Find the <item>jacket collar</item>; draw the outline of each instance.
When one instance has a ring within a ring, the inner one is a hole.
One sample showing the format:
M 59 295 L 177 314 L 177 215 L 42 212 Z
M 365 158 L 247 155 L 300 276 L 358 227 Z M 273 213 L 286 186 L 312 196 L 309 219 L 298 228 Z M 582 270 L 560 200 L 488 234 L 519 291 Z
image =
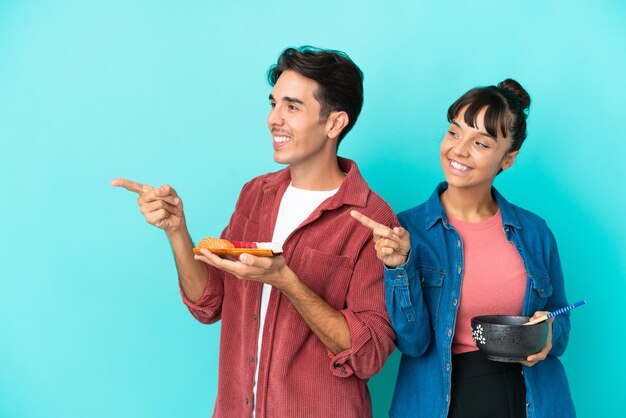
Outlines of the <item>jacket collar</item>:
M 337 157 L 339 166 L 342 172 L 346 173 L 346 176 L 341 184 L 339 189 L 335 195 L 326 202 L 323 209 L 334 209 L 339 207 L 344 204 L 360 207 L 365 207 L 367 201 L 369 190 L 369 186 L 365 180 L 361 175 L 356 163 L 348 158 Z M 265 190 L 274 189 L 282 195 L 291 181 L 291 174 L 289 166 L 279 171 L 270 175 L 265 178 Z
M 426 204 L 425 216 L 426 228 L 430 229 L 436 222 L 440 220 L 446 228 L 449 228 L 449 222 L 446 214 L 439 197 L 448 187 L 447 182 L 441 182 L 435 189 L 427 201 Z M 491 192 L 500 210 L 503 223 L 503 225 L 514 227 L 521 230 L 521 226 L 512 205 L 499 193 L 495 187 L 492 187 Z

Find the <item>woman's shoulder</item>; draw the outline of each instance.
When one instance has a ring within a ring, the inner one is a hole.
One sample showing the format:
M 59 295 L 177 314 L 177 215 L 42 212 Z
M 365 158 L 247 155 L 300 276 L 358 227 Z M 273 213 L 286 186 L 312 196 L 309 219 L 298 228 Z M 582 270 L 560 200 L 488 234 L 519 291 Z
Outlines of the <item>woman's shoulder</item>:
M 427 202 L 424 202 L 420 204 L 411 208 L 403 210 L 404 211 L 399 212 L 398 216 L 403 215 L 405 216 L 420 213 L 424 213 L 426 206 Z
M 552 232 L 547 222 L 543 217 L 532 211 L 507 202 L 508 206 L 508 210 L 505 210 L 502 206 L 500 207 L 503 223 L 518 228 L 521 234 L 529 236 L 535 236 L 541 240 L 547 236 L 552 236 Z
M 406 228 L 410 230 L 425 230 L 431 227 L 444 217 L 444 212 L 440 200 L 440 195 L 445 189 L 447 187 L 445 183 L 440 183 L 437 186 L 428 198 L 420 204 L 409 209 L 403 211 L 398 214 L 398 218 L 401 224 Z
M 398 219 L 405 228 L 410 225 L 414 227 L 426 226 L 427 216 L 427 201 L 409 209 L 404 210 L 398 213 Z
M 548 225 L 545 219 L 536 213 L 530 210 L 526 209 L 514 204 L 510 204 L 511 207 L 515 212 L 517 216 L 522 222 L 535 224 L 540 225 Z

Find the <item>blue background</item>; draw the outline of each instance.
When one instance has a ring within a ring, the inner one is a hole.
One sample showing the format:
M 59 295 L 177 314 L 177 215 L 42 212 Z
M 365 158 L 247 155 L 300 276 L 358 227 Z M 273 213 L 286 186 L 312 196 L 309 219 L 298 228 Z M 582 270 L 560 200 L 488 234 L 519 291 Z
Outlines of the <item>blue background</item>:
M 264 1 L 22 1 L 0 0 L 0 175 L 2 179 L 0 270 L 0 417 L 210 417 L 215 396 L 220 325 L 206 327 L 194 321 L 180 301 L 174 264 L 163 232 L 148 225 L 138 212 L 133 194 L 109 186 L 109 179 L 120 176 L 156 185 L 170 182 L 184 199 L 190 230 L 194 238 L 218 234 L 227 222 L 242 184 L 253 176 L 277 169 L 264 119 L 269 111 L 266 71 L 284 47 L 308 44 L 347 51 L 365 73 L 365 106 L 357 125 L 340 146 L 340 155 L 356 159 L 369 184 L 399 212 L 425 200 L 441 177 L 437 148 L 447 126 L 445 112 L 450 103 L 471 87 L 516 78 L 528 89 L 533 100 L 529 121 L 529 136 L 513 168 L 497 178 L 496 185 L 508 199 L 545 217 L 559 241 L 569 300 L 587 299 L 587 306 L 573 311 L 570 347 L 563 358 L 580 417 L 622 415 L 619 386 L 625 371 L 622 352 L 626 342 L 622 322 L 625 291 L 626 237 L 623 159 L 626 155 L 624 114 L 626 51 L 626 7 L 622 1 L 449 1 L 347 2 L 320 0 L 313 2 Z M 396 352 L 370 384 L 377 417 L 387 416 L 399 357 Z

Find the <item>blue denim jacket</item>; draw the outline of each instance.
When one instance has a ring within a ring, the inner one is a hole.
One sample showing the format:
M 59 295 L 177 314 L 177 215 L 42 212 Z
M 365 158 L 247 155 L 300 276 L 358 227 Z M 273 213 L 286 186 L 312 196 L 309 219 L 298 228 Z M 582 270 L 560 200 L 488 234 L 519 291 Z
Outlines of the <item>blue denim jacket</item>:
M 390 415 L 396 417 L 446 418 L 450 402 L 451 376 L 451 349 L 463 273 L 463 245 L 460 236 L 450 223 L 438 197 L 447 187 L 447 183 L 441 183 L 426 202 L 398 215 L 399 221 L 411 234 L 411 251 L 406 263 L 394 269 L 385 269 L 385 287 L 387 308 L 397 336 L 397 345 L 402 354 Z M 507 239 L 515 245 L 524 263 L 528 277 L 522 315 L 531 316 L 536 310 L 553 311 L 567 304 L 562 271 L 555 239 L 544 220 L 530 212 L 509 203 L 493 188 L 492 193 L 500 210 Z M 557 357 L 562 355 L 567 345 L 570 326 L 569 313 L 556 317 L 553 323 L 552 348 L 547 358 L 532 367 L 522 366 L 527 390 L 527 417 L 532 418 L 576 417 L 564 368 Z

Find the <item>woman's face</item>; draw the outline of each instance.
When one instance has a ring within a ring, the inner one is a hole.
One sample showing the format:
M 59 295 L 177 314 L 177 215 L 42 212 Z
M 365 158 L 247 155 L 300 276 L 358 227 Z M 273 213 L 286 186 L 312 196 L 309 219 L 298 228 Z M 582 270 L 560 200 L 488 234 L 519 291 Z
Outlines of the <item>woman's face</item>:
M 476 127 L 472 127 L 466 124 L 464 120 L 465 108 L 460 112 L 450 125 L 446 134 L 441 142 L 440 151 L 441 164 L 449 187 L 462 188 L 491 188 L 494 179 L 500 170 L 508 169 L 513 163 L 518 151 L 508 152 L 511 145 L 511 139 L 499 132 L 496 138 L 487 133 L 484 124 L 484 118 L 487 108 L 485 107 L 478 114 L 476 121 Z

